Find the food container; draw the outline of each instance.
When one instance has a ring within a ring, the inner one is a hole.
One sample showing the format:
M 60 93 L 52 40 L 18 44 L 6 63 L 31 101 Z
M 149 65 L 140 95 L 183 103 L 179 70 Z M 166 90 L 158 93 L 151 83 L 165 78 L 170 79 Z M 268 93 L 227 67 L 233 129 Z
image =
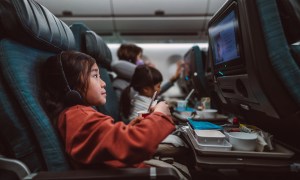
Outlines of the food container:
M 223 144 L 223 142 L 225 139 L 225 135 L 221 132 L 217 130 L 194 130 L 194 134 L 198 143 L 207 144 Z
M 215 109 L 205 109 L 201 111 L 197 111 L 197 115 L 199 118 L 208 119 L 212 119 L 217 117 L 217 110 Z
M 196 134 L 194 130 L 193 129 L 189 127 L 187 131 L 188 132 L 188 136 L 190 136 L 190 137 L 195 144 L 196 147 L 195 148 L 200 150 L 203 151 L 231 151 L 232 147 L 232 145 L 225 139 L 221 140 L 219 144 L 200 143 L 199 143 L 195 135 Z
M 257 134 L 253 133 L 237 132 L 231 132 L 227 133 L 229 141 L 232 144 L 233 150 L 244 151 L 254 151 L 256 147 L 257 139 Z

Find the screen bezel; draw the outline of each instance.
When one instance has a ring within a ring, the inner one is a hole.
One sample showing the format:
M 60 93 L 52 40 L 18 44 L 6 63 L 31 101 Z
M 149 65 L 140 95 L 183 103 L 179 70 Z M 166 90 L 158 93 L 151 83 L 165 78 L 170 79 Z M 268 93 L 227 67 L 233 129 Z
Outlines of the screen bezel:
M 210 47 L 214 73 L 216 76 L 220 76 L 236 74 L 241 74 L 245 72 L 245 63 L 243 49 L 243 45 L 241 35 L 241 31 L 239 15 L 238 6 L 236 2 L 233 2 L 223 9 L 219 10 L 215 15 L 210 21 L 208 25 L 208 32 Z M 232 12 L 236 13 L 235 14 L 235 22 L 234 26 L 236 43 L 237 45 L 237 49 L 239 53 L 239 57 L 238 57 L 234 59 L 217 64 L 216 65 L 215 49 L 214 42 L 213 38 L 216 37 L 211 35 L 211 29 L 214 28 L 230 14 Z

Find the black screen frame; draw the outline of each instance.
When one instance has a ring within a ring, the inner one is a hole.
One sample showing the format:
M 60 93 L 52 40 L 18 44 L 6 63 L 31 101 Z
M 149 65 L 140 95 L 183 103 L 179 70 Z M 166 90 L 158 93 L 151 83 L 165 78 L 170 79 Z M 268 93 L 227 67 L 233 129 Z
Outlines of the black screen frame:
M 219 76 L 234 75 L 241 74 L 245 73 L 245 65 L 244 52 L 241 32 L 241 28 L 239 14 L 238 5 L 237 3 L 233 1 L 228 5 L 227 6 L 220 9 L 214 16 L 210 21 L 208 25 L 208 32 L 210 48 L 212 55 L 211 54 L 214 73 L 217 77 Z M 231 12 L 235 12 L 235 16 L 234 21 L 235 19 L 234 26 L 235 38 L 237 47 L 236 48 L 240 56 L 231 60 L 216 64 L 215 44 L 214 40 L 215 36 L 211 34 L 211 32 L 212 28 L 216 28 L 216 26 L 228 16 Z

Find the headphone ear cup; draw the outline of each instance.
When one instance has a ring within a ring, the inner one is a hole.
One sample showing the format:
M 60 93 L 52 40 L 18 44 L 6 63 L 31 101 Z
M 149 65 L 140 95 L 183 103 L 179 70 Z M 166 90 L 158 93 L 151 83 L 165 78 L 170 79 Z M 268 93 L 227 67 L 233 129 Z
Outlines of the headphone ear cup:
M 82 100 L 82 98 L 79 92 L 75 90 L 71 90 L 67 92 L 66 96 L 65 96 L 67 105 L 70 106 L 81 104 L 83 103 Z

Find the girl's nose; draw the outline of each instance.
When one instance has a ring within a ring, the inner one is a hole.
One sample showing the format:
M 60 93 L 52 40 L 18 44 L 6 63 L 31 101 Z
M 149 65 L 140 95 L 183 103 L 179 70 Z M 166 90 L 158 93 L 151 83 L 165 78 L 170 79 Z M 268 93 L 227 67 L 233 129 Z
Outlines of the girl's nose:
M 104 88 L 105 86 L 106 88 L 106 83 L 101 79 L 100 80 L 100 86 Z

